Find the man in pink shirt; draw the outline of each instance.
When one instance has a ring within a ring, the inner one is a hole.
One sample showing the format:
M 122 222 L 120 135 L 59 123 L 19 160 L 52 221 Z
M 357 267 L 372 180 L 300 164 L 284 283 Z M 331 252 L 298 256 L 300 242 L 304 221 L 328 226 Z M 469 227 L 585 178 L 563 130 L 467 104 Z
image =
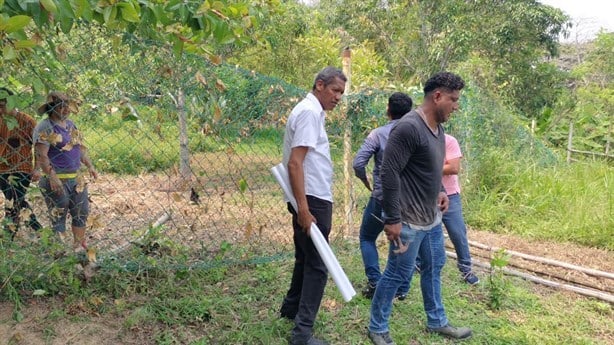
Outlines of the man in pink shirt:
M 446 150 L 442 182 L 445 188 L 449 201 L 449 208 L 443 215 L 442 220 L 448 233 L 449 237 L 453 244 L 457 255 L 457 265 L 465 282 L 472 285 L 479 283 L 479 279 L 472 271 L 471 258 L 468 245 L 466 225 L 465 224 L 462 211 L 462 204 L 460 194 L 461 189 L 459 183 L 458 174 L 460 170 L 460 161 L 462 157 L 462 153 L 457 140 L 449 134 L 445 134 L 445 142 Z

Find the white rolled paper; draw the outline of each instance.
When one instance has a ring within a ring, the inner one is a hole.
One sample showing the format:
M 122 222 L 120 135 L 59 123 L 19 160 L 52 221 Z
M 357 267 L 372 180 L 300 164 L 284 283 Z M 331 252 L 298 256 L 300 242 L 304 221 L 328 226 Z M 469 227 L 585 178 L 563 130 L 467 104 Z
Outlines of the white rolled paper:
M 345 301 L 348 302 L 357 294 L 329 245 L 323 236 L 320 230 L 315 223 L 311 223 L 310 236 L 318 252 L 326 266 Z M 282 188 L 284 194 L 291 204 L 296 212 L 297 210 L 297 204 L 290 187 L 289 178 L 284 165 L 281 163 L 271 168 L 271 171 Z

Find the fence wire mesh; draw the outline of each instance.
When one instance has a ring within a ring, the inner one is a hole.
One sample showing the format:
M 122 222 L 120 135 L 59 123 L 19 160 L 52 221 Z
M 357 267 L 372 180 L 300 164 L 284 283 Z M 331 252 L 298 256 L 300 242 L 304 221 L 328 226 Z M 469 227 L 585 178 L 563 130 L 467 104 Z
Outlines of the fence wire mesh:
M 84 142 L 100 176 L 96 181 L 87 181 L 92 205 L 87 227 L 88 243 L 98 250 L 99 256 L 117 256 L 133 250 L 159 254 L 186 254 L 193 262 L 206 263 L 231 246 L 240 250 L 226 251 L 230 259 L 241 260 L 270 257 L 293 250 L 290 216 L 283 201 L 282 193 L 269 169 L 280 162 L 285 121 L 291 109 L 307 92 L 281 80 L 225 64 L 215 65 L 198 54 L 185 53 L 177 58 L 166 48 L 125 34 L 116 36 L 89 25 L 47 43 L 48 58 L 30 59 L 24 62 L 24 68 L 7 71 L 17 80 L 31 80 L 32 85 L 21 85 L 19 106 L 31 115 L 42 102 L 43 90 L 61 90 L 80 102 L 79 112 L 70 116 L 84 135 Z M 327 126 L 335 168 L 333 240 L 357 235 L 363 208 L 370 194 L 355 178 L 349 162 L 369 130 L 387 122 L 384 115 L 389 91 L 368 90 L 347 96 L 344 104 L 328 115 Z M 494 108 L 474 91 L 464 97 L 463 109 L 450 121 L 449 130 L 459 138 L 467 157 L 479 156 L 481 148 L 504 139 L 516 144 L 520 156 L 525 154 L 531 137 L 516 124 L 502 124 L 488 112 Z M 39 191 L 33 186 L 27 197 L 44 226 L 48 226 L 47 211 Z M 18 234 L 15 241 L 28 241 L 30 237 L 25 229 Z M 554 157 L 542 144 L 539 148 L 543 157 Z M 412 92 L 414 100 L 420 98 L 419 92 Z

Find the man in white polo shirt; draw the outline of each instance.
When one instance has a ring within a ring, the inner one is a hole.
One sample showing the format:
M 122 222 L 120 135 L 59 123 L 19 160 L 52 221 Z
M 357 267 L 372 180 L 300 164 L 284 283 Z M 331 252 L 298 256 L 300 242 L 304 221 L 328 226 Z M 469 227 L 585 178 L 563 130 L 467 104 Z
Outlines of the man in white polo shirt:
M 330 154 L 328 137 L 325 128 L 325 111 L 334 109 L 341 99 L 344 92 L 346 79 L 342 71 L 333 67 L 326 67 L 317 74 L 311 92 L 293 108 L 287 122 L 283 150 L 283 162 L 287 169 L 291 188 L 299 209 L 295 211 L 289 203 L 288 208 L 291 213 L 294 232 L 295 261 L 290 288 L 284 299 L 280 312 L 281 316 L 294 322 L 291 341 L 291 345 L 320 345 L 329 343 L 313 337 L 313 326 L 321 301 L 327 280 L 327 269 L 309 236 L 310 223 L 315 222 L 324 237 L 328 241 L 332 220 L 332 205 L 333 201 L 332 190 L 333 166 Z

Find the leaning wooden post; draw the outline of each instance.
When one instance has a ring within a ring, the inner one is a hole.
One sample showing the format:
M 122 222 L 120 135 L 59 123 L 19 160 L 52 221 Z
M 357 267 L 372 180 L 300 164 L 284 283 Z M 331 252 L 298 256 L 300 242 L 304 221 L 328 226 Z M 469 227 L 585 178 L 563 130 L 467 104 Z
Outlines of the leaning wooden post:
M 344 184 L 345 186 L 344 193 L 345 227 L 345 235 L 350 235 L 352 232 L 353 223 L 352 218 L 352 197 L 353 193 L 352 172 L 351 123 L 347 113 L 348 107 L 347 99 L 351 92 L 351 49 L 347 47 L 343 49 L 342 58 L 342 63 L 343 71 L 347 79 L 344 94 L 346 95 L 345 100 L 345 125 L 343 145 L 344 145 Z

